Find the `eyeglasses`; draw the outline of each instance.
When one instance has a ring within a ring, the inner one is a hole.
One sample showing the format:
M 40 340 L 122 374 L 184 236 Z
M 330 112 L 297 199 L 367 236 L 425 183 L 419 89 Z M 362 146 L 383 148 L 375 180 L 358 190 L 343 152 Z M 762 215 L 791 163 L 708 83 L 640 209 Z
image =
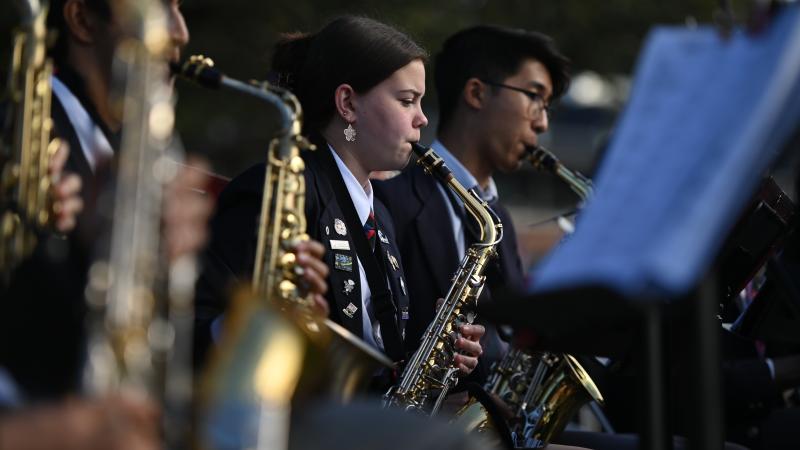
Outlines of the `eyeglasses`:
M 544 98 L 539 93 L 521 88 L 487 80 L 480 80 L 484 83 L 491 86 L 507 89 L 522 93 L 530 100 L 531 108 L 530 106 L 529 116 L 534 119 L 539 117 L 544 111 L 547 115 L 549 119 L 552 115 L 551 105 L 545 102 Z

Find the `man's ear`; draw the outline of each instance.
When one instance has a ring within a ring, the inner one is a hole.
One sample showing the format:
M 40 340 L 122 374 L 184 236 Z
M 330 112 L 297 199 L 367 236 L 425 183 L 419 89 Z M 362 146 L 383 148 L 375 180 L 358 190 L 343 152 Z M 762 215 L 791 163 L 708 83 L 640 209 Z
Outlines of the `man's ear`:
M 97 24 L 98 19 L 97 15 L 91 12 L 83 0 L 67 0 L 63 7 L 63 14 L 66 27 L 66 31 L 74 39 L 80 43 L 85 44 L 90 44 L 94 42 L 93 31 Z
M 488 94 L 487 90 L 488 86 L 476 78 L 469 78 L 466 82 L 462 91 L 462 98 L 467 105 L 475 109 L 482 109 L 485 103 Z
M 337 112 L 344 121 L 351 124 L 357 122 L 357 111 L 355 98 L 356 96 L 354 89 L 348 84 L 342 84 L 335 89 L 335 104 Z

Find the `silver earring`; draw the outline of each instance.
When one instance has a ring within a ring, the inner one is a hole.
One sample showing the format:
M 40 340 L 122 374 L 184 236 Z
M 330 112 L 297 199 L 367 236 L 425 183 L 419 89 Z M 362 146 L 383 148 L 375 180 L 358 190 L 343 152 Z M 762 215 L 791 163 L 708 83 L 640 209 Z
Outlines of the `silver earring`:
M 344 133 L 346 141 L 350 142 L 354 142 L 356 139 L 357 131 L 353 128 L 352 124 L 348 124 L 348 128 L 344 129 Z

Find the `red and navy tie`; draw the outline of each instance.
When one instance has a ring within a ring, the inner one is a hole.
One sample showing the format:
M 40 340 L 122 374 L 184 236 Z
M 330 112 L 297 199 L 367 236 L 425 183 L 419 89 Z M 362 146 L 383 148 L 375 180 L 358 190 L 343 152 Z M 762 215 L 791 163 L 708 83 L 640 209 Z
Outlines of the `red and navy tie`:
M 373 210 L 371 209 L 368 217 L 364 224 L 363 228 L 369 244 L 371 249 L 374 251 L 376 242 L 376 223 Z

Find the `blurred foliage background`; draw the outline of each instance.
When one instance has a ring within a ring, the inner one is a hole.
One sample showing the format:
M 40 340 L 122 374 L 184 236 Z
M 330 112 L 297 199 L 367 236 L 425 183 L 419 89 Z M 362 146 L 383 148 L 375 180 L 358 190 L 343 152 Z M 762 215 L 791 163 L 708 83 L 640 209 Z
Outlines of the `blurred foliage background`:
M 634 67 L 639 50 L 650 28 L 659 24 L 683 26 L 711 22 L 720 3 L 716 0 L 614 0 L 596 1 L 574 0 L 299 0 L 185 0 L 181 6 L 191 33 L 191 40 L 185 55 L 201 53 L 214 59 L 218 67 L 231 76 L 242 79 L 263 78 L 267 72 L 272 46 L 282 32 L 316 30 L 332 17 L 346 13 L 367 15 L 392 24 L 411 34 L 433 55 L 447 36 L 469 25 L 488 23 L 538 30 L 554 37 L 563 53 L 572 60 L 574 74 L 590 73 L 593 80 L 600 80 L 615 90 L 611 100 L 598 105 L 582 105 L 566 100 L 551 123 L 551 130 L 541 141 L 569 166 L 590 175 L 603 142 L 625 100 L 626 82 Z M 217 173 L 230 177 L 252 164 L 261 160 L 275 124 L 273 113 L 254 100 L 228 93 L 206 91 L 184 82 L 178 82 L 178 127 L 187 150 L 208 157 Z M 514 174 L 501 174 L 496 177 L 503 198 L 514 214 L 527 262 L 532 262 L 560 235 L 557 227 L 531 225 L 573 207 L 576 200 L 567 187 L 553 177 L 526 168 Z M 4 0 L 0 9 L 0 63 L 3 86 L 8 66 L 12 30 L 18 19 L 12 0 Z M 423 103 L 431 122 L 422 136 L 424 142 L 432 141 L 436 120 L 436 94 L 431 87 L 429 66 L 428 92 Z M 745 17 L 749 1 L 731 1 L 735 17 Z

